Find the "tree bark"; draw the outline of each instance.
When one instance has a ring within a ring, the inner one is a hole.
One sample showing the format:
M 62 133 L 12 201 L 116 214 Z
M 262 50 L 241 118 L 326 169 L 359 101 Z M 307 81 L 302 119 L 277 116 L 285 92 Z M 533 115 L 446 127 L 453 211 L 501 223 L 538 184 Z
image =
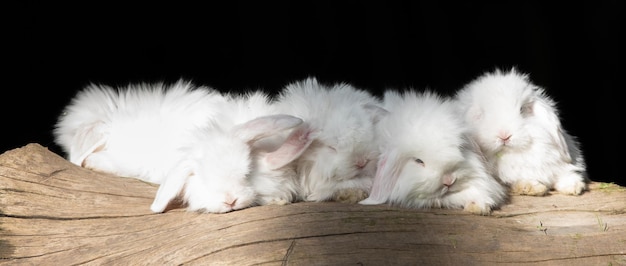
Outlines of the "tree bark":
M 383 205 L 369 206 L 333 202 L 315 203 L 298 203 L 282 206 L 259 206 L 223 214 L 208 214 L 188 212 L 179 207 L 160 214 L 151 213 L 149 207 L 157 189 L 156 185 L 129 178 L 100 173 L 76 166 L 40 145 L 35 143 L 0 154 L 0 264 L 14 265 L 72 265 L 76 264 L 161 265 L 389 265 L 626 265 L 626 188 L 614 184 L 591 182 L 591 189 L 580 196 L 570 196 L 553 193 L 544 197 L 512 196 L 510 202 L 488 216 L 471 215 L 458 210 L 435 209 L 427 210 L 405 209 Z

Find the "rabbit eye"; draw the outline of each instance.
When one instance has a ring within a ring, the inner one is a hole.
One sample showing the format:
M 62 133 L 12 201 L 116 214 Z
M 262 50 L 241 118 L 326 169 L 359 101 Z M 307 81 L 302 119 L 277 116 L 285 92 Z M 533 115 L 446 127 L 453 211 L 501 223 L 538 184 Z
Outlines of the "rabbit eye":
M 422 160 L 418 158 L 414 158 L 414 161 L 419 164 L 423 166 L 425 166 L 425 164 Z

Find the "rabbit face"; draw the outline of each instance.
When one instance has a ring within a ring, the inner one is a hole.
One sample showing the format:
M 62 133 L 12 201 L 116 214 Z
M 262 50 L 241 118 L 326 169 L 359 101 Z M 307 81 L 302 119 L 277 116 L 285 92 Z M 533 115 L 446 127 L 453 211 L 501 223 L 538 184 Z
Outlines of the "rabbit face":
M 473 85 L 481 88 L 473 90 L 472 101 L 469 105 L 469 110 L 466 114 L 467 121 L 473 129 L 472 133 L 477 141 L 486 152 L 496 153 L 502 150 L 526 150 L 532 144 L 534 136 L 546 135 L 540 133 L 532 124 L 535 106 L 537 102 L 535 87 L 524 80 L 510 75 L 497 79 L 486 79 L 479 84 Z

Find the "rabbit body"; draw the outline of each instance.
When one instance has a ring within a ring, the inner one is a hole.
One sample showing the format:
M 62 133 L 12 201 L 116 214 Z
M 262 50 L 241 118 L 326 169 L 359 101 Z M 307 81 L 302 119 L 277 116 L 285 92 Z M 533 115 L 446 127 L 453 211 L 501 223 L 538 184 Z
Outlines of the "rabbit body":
M 380 152 L 380 157 L 372 190 L 369 197 L 359 203 L 364 204 L 376 204 L 387 203 L 404 207 L 424 209 L 429 208 L 439 208 L 462 209 L 471 213 L 486 215 L 505 202 L 507 195 L 506 189 L 488 172 L 479 149 L 467 136 L 468 128 L 456 112 L 454 101 L 429 91 L 420 92 L 413 90 L 407 90 L 403 92 L 389 90 L 384 93 L 384 107 L 390 112 L 378 122 L 376 129 Z
M 54 129 L 55 141 L 65 152 L 70 162 L 91 169 L 123 176 L 136 178 L 158 184 L 162 183 L 166 172 L 181 155 L 179 148 L 185 145 L 195 129 L 213 126 L 214 120 L 226 103 L 226 98 L 216 91 L 206 87 L 197 88 L 189 82 L 181 80 L 170 86 L 163 84 L 142 84 L 120 89 L 92 84 L 77 94 L 61 115 Z
M 269 98 L 261 92 L 242 96 L 225 95 L 207 87 L 195 87 L 190 82 L 181 81 L 169 86 L 162 84 L 142 84 L 120 89 L 103 86 L 91 85 L 79 93 L 65 109 L 55 128 L 55 141 L 66 151 L 68 159 L 73 163 L 88 168 L 121 176 L 136 178 L 160 185 L 150 209 L 156 212 L 163 212 L 176 197 L 181 197 L 188 210 L 220 213 L 245 208 L 258 204 L 257 194 L 250 176 L 259 153 L 272 158 L 268 167 L 279 168 L 294 158 L 283 154 L 279 155 L 272 152 L 290 150 L 282 147 L 280 139 L 265 147 L 255 147 L 256 142 L 266 137 L 277 135 L 301 124 L 302 120 L 297 117 L 275 114 L 269 106 Z
M 543 89 L 532 83 L 527 75 L 512 69 L 508 71 L 498 70 L 484 74 L 464 86 L 456 95 L 462 115 L 471 128 L 471 133 L 485 155 L 495 176 L 510 187 L 512 192 L 516 194 L 542 196 L 553 190 L 566 194 L 578 195 L 587 189 L 588 180 L 585 163 L 578 141 L 563 129 L 556 104 Z
M 302 118 L 304 122 L 299 128 L 314 140 L 298 159 L 294 162 L 299 185 L 300 199 L 306 201 L 323 201 L 332 200 L 346 202 L 357 202 L 366 197 L 369 192 L 375 171 L 376 161 L 378 153 L 375 143 L 374 126 L 381 109 L 379 99 L 364 91 L 345 83 L 328 85 L 319 83 L 314 77 L 289 84 L 280 92 L 275 103 L 280 112 Z

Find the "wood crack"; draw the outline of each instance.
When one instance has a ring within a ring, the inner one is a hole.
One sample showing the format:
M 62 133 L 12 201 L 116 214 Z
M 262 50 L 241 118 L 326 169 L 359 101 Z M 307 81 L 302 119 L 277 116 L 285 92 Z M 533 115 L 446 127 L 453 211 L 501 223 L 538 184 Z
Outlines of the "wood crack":
M 296 240 L 294 238 L 291 243 L 289 247 L 286 252 L 285 256 L 283 257 L 282 264 L 280 265 L 284 266 L 288 265 L 289 259 L 290 256 L 294 249 L 296 244 Z

